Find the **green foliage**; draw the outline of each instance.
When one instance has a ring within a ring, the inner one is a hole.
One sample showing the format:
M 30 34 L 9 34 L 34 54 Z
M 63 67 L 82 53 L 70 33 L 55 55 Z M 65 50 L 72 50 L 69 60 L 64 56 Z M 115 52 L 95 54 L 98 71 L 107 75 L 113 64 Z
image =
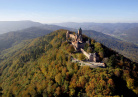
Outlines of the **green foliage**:
M 97 41 L 94 45 L 95 49 L 93 49 L 97 52 L 103 52 L 103 50 L 102 45 L 98 42 Z
M 74 45 L 71 45 L 69 46 L 67 51 L 70 53 L 73 53 L 75 50 L 73 46 Z
M 102 51 L 99 52 L 99 56 L 102 60 L 104 57 L 104 52 Z
M 13 46 L 14 45 L 20 44 L 23 40 L 32 39 L 45 35 L 51 32 L 51 30 L 42 29 L 37 27 L 31 27 L 33 28 L 29 28 L 24 30 L 16 31 L 8 33 L 6 33 L 0 36 L 0 51 L 6 49 L 7 49 Z
M 85 55 L 81 54 L 79 54 L 78 59 L 81 60 L 85 60 Z
M 84 49 L 86 52 L 89 46 L 87 43 L 86 43 L 84 47 Z
M 91 47 L 88 47 L 87 49 L 87 53 L 92 53 L 93 52 Z
M 107 66 L 112 67 L 114 67 L 115 63 L 115 55 L 112 55 L 109 59 L 107 63 Z

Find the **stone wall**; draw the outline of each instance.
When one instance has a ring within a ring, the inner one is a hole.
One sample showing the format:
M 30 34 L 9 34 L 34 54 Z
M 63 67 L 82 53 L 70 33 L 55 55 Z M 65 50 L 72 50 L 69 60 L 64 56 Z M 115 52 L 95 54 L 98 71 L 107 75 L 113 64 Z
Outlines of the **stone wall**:
M 81 48 L 82 49 L 80 49 L 83 54 L 89 59 L 90 57 L 90 55 L 85 51 Z
M 81 48 L 82 49 L 80 49 L 83 54 L 87 57 L 89 61 L 93 62 L 97 62 L 97 55 L 96 57 L 95 53 L 88 54 L 88 53 Z
M 75 40 L 75 35 L 71 34 L 69 34 L 69 37 Z
M 75 48 L 76 51 L 78 47 L 78 43 L 76 42 L 72 42 L 72 44 Z

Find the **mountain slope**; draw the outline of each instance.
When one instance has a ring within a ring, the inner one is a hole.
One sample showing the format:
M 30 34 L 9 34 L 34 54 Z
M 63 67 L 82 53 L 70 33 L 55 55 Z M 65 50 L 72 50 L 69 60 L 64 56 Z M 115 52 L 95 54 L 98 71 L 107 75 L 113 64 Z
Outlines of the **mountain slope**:
M 39 37 L 47 34 L 55 30 L 61 29 L 62 28 L 70 30 L 71 30 L 73 29 L 69 28 L 53 25 L 41 25 L 43 26 L 36 27 L 32 27 L 17 31 L 10 32 L 3 34 L 0 35 L 0 51 L 1 51 L 8 48 L 12 47 L 14 45 L 19 43 L 23 40 L 31 39 Z
M 23 30 L 12 32 L 7 33 L 0 35 L 0 50 L 3 50 L 13 46 L 14 45 L 19 43 L 23 40 L 36 38 L 47 34 L 53 31 L 49 30 L 48 30 L 36 27 L 30 27 L 32 28 L 28 28 Z
M 129 42 L 132 42 L 138 44 L 138 27 L 136 27 L 126 30 L 124 30 L 120 36 L 121 38 Z
M 7 33 L 3 34 L 0 35 L 0 52 L 2 52 L 2 50 L 9 48 L 17 44 L 18 44 L 24 40 L 36 38 L 47 34 L 53 31 L 54 30 L 60 29 L 62 28 L 70 30 L 75 30 L 73 29 L 59 26 L 51 25 L 42 25 L 44 26 L 37 27 L 33 27 L 18 31 L 12 32 Z M 102 34 L 102 33 L 91 30 L 84 30 L 83 33 L 88 36 L 105 45 L 108 47 L 113 49 L 122 54 L 126 57 L 136 62 L 138 62 L 137 60 L 138 58 L 138 46 L 130 43 L 124 42 L 116 38 L 114 38 L 108 35 Z
M 136 62 L 138 62 L 137 58 L 138 60 L 138 46 L 131 43 L 124 42 L 121 40 L 115 38 L 108 35 L 102 34 L 102 33 L 91 30 L 84 30 L 83 33 L 88 36 L 103 44 L 108 47 L 113 49 L 120 53 L 126 57 Z
M 0 21 L 0 34 L 1 34 L 12 31 L 21 30 L 26 28 L 33 27 L 42 26 L 43 24 L 37 22 L 29 21 Z
M 21 45 L 19 44 L 14 48 L 13 46 L 8 52 L 12 52 L 13 55 L 3 59 L 3 60 L 0 64 L 0 69 L 1 73 L 0 80 L 0 85 L 2 88 L 3 97 L 8 96 L 16 96 L 14 97 L 25 96 L 23 97 L 32 96 L 38 97 L 45 96 L 67 96 L 65 97 L 72 96 L 110 96 L 118 95 L 129 96 L 136 96 L 137 90 L 137 63 L 135 63 L 126 58 L 112 50 L 99 43 L 92 41 L 93 46 L 95 51 L 99 54 L 99 52 L 104 51 L 104 56 L 110 59 L 107 63 L 108 68 L 98 68 L 92 69 L 87 66 L 81 66 L 77 63 L 71 63 L 71 57 L 75 57 L 78 53 L 70 53 L 70 43 L 65 40 L 67 30 L 57 30 L 45 36 L 38 38 L 30 40 L 24 41 Z M 88 37 L 83 35 L 83 39 L 84 38 L 88 40 Z M 18 45 L 23 46 L 19 49 L 17 49 Z M 120 83 L 124 83 L 121 86 Z M 16 51 L 12 50 L 16 49 Z

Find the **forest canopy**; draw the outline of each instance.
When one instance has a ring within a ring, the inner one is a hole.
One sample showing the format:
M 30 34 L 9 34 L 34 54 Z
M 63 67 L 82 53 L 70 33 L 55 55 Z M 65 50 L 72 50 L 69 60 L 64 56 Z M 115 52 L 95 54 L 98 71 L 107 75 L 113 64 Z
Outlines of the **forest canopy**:
M 136 96 L 138 93 L 137 81 L 138 77 L 137 74 L 138 72 L 137 63 L 131 61 L 123 56 L 101 44 L 91 39 L 93 48 L 92 50 L 87 48 L 89 52 L 96 52 L 100 55 L 101 59 L 108 58 L 106 62 L 107 66 L 106 68 L 91 68 L 88 66 L 80 66 L 79 63 L 72 63 L 71 58 L 77 56 L 69 42 L 66 41 L 66 34 L 67 30 L 60 29 L 62 30 L 57 30 L 49 34 L 39 38 L 28 40 L 27 44 L 24 44 L 24 46 L 20 47 L 21 45 L 15 46 L 19 48 L 13 48 L 9 49 L 8 53 L 5 53 L 0 64 L 0 93 L 2 90 L 2 97 L 9 97 L 13 96 L 18 97 L 22 96 L 23 97 L 28 97 L 32 96 L 34 97 L 45 96 L 43 97 L 50 96 L 48 97 L 55 96 L 90 96 L 88 97 L 97 96 L 122 96 L 120 95 L 127 96 Z M 79 58 L 83 60 L 84 56 L 80 54 Z M 86 35 L 85 38 L 89 38 Z

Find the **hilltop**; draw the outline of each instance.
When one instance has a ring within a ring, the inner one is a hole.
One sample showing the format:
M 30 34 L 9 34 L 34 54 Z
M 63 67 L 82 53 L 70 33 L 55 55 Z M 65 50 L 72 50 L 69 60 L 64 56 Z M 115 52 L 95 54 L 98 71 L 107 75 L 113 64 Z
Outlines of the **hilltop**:
M 103 60 L 107 67 L 105 68 L 91 68 L 88 66 L 80 66 L 79 63 L 73 63 L 71 58 L 76 58 L 80 60 L 84 59 L 80 57 L 82 53 L 77 53 L 73 51 L 69 41 L 68 43 L 66 40 L 66 34 L 67 30 L 60 29 L 62 30 L 57 30 L 44 36 L 37 38 L 29 40 L 25 40 L 18 44 L 2 52 L 0 64 L 0 81 L 1 91 L 4 97 L 7 96 L 25 96 L 23 97 L 32 96 L 40 97 L 43 96 L 92 96 L 99 95 L 109 96 L 109 95 L 113 96 L 117 95 L 122 96 L 120 95 L 127 96 L 135 96 L 138 94 L 137 87 L 137 81 L 138 77 L 137 74 L 138 72 L 137 63 L 131 61 L 120 54 L 95 41 L 94 39 L 91 39 L 85 35 L 81 36 L 86 40 L 91 40 L 91 45 L 86 45 L 86 49 L 93 46 L 93 51 L 90 52 L 96 52 L 100 56 L 100 60 Z M 102 59 L 107 58 L 107 61 Z M 74 33 L 76 32 L 71 32 Z

